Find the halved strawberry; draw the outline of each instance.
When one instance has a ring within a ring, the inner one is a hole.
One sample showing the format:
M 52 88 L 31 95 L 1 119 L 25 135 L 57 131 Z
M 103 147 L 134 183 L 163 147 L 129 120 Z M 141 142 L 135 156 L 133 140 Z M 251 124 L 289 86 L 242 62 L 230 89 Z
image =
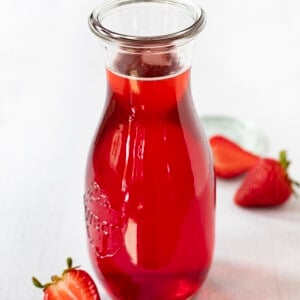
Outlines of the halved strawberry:
M 216 176 L 224 178 L 231 178 L 236 177 L 241 175 L 247 171 L 256 164 L 259 159 L 259 157 L 245 150 L 241 147 L 232 141 L 225 137 L 217 135 L 210 138 L 209 140 L 213 155 L 214 165 Z
M 78 267 L 72 267 L 72 259 L 68 257 L 67 262 L 67 269 L 64 270 L 61 276 L 55 275 L 51 277 L 51 282 L 43 285 L 33 276 L 32 279 L 34 285 L 39 288 L 43 288 L 44 292 L 44 300 L 101 300 L 96 286 L 93 280 L 87 272 L 83 270 L 78 269 Z
M 287 201 L 293 192 L 293 185 L 299 186 L 299 183 L 291 180 L 287 173 L 287 169 L 290 163 L 287 159 L 285 151 L 281 151 L 279 161 L 269 158 L 261 159 L 247 174 L 238 190 L 234 198 L 235 203 L 242 206 L 253 207 L 272 206 L 281 204 Z

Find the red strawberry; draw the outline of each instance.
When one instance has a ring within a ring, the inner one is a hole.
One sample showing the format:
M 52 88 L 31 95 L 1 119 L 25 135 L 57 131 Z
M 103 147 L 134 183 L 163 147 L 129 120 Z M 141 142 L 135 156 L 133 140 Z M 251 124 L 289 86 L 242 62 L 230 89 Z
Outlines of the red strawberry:
M 61 276 L 54 275 L 51 278 L 52 281 L 43 285 L 34 277 L 32 277 L 33 284 L 37 287 L 43 288 L 44 292 L 44 300 L 101 300 L 96 286 L 94 282 L 88 273 L 83 270 L 78 269 L 78 267 L 72 267 L 72 259 L 68 257 L 67 262 L 68 269 L 64 270 Z
M 281 204 L 288 200 L 293 192 L 293 184 L 298 185 L 298 183 L 291 180 L 288 175 L 287 170 L 290 163 L 287 159 L 285 151 L 281 151 L 279 161 L 269 158 L 261 159 L 247 174 L 237 192 L 234 198 L 235 203 L 242 206 L 253 207 L 272 206 Z
M 239 176 L 247 171 L 256 164 L 259 159 L 259 157 L 245 150 L 238 145 L 232 141 L 222 136 L 217 135 L 210 138 L 210 145 L 213 153 L 214 165 L 216 176 L 224 178 L 231 178 Z

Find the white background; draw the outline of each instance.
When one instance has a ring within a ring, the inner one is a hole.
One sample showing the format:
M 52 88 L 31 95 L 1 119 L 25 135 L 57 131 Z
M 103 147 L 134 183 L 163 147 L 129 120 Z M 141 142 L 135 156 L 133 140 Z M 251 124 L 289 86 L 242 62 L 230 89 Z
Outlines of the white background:
M 93 274 L 87 253 L 82 201 L 85 166 L 88 149 L 102 110 L 106 86 L 102 53 L 96 37 L 89 32 L 86 18 L 99 1 L 67 0 L 1 0 L 0 5 L 0 233 L 0 300 L 27 300 L 42 299 L 42 293 L 31 285 L 31 276 L 35 275 L 44 282 L 63 268 L 66 257 L 71 255 L 77 263 Z M 276 156 L 281 148 L 287 149 L 292 162 L 291 175 L 300 180 L 300 33 L 300 0 L 210 0 L 202 0 L 202 5 L 208 16 L 208 23 L 198 42 L 194 60 L 192 86 L 196 107 L 200 116 L 211 114 L 225 114 L 254 122 L 268 136 L 269 148 L 267 155 Z M 279 208 L 260 210 L 248 210 L 239 208 L 233 204 L 232 198 L 241 179 L 229 182 L 218 181 L 217 202 L 217 238 L 214 262 L 210 274 L 197 299 L 214 300 L 293 300 L 300 299 L 300 201 L 293 198 L 285 205 Z M 103 292 L 99 284 L 104 299 L 108 299 Z

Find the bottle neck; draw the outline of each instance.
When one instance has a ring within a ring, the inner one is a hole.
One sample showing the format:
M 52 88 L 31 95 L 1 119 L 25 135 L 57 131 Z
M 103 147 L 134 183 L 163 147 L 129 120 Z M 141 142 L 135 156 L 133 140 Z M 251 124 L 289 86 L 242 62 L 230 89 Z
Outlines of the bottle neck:
M 172 110 L 178 110 L 178 105 L 183 102 L 190 101 L 190 71 L 189 69 L 181 73 L 172 76 L 155 78 L 140 79 L 133 77 L 126 77 L 108 70 L 107 69 L 108 87 L 108 101 L 114 108 L 114 110 L 121 110 L 130 114 L 134 113 L 138 116 L 152 116 L 156 115 L 159 116 L 167 114 Z
M 175 74 L 181 73 L 191 67 L 192 56 L 195 44 L 195 40 L 191 40 L 186 43 L 181 45 L 169 45 L 164 48 L 152 49 L 147 47 L 131 48 L 123 48 L 117 45 L 109 43 L 104 43 L 105 49 L 105 63 L 107 68 L 118 74 L 133 77 L 138 79 L 151 78 L 155 78 L 171 76 Z
M 108 88 L 112 96 L 109 100 L 116 101 L 124 106 L 129 107 L 131 111 L 134 110 L 142 112 L 161 113 L 172 108 L 176 108 L 183 98 L 187 100 L 190 94 L 189 88 L 190 86 L 190 68 L 194 42 L 192 41 L 184 45 L 171 47 L 158 51 L 141 48 L 137 49 L 130 49 L 130 51 L 125 51 L 119 47 L 110 44 L 106 45 L 106 63 L 108 83 Z

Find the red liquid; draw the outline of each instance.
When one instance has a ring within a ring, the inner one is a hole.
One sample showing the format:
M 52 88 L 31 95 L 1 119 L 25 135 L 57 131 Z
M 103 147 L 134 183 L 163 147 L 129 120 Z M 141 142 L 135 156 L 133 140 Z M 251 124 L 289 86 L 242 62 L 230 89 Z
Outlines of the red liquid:
M 190 70 L 170 77 L 156 78 L 139 80 L 131 77 L 122 77 L 108 70 L 108 93 L 106 110 L 91 151 L 87 170 L 87 192 L 85 197 L 86 217 L 90 253 L 95 267 L 101 279 L 114 299 L 143 300 L 156 300 L 185 299 L 197 291 L 206 277 L 212 258 L 214 238 L 215 183 L 210 154 L 203 133 L 198 125 L 191 101 L 189 82 Z M 146 75 L 151 75 L 154 71 L 150 69 Z

